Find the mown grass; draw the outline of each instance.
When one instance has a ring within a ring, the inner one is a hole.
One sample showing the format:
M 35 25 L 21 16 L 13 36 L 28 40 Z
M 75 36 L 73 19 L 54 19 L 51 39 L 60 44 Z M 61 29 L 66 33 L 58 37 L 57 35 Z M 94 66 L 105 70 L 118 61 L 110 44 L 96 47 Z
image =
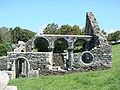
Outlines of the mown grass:
M 7 57 L 5 56 L 0 56 L 0 59 Z
M 18 90 L 120 90 L 120 44 L 118 45 L 114 45 L 112 48 L 113 52 L 112 59 L 112 68 L 108 70 L 97 71 L 91 72 L 77 73 L 64 75 L 50 76 L 39 77 L 29 78 L 15 79 L 10 81 L 8 85 L 14 85 L 18 87 Z

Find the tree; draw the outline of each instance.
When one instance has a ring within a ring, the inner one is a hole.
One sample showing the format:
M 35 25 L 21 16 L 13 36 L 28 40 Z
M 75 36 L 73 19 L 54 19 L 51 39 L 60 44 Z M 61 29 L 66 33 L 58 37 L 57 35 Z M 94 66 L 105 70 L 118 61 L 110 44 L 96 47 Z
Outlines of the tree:
M 71 36 L 72 35 L 81 35 L 82 34 L 81 31 L 80 27 L 76 25 L 75 24 L 72 28 Z
M 119 39 L 120 41 L 120 30 L 117 31 L 113 33 L 109 33 L 107 37 L 108 41 L 112 41 L 117 42 Z
M 82 30 L 82 31 L 81 35 L 85 35 L 85 26 Z
M 6 56 L 8 51 L 11 51 L 11 46 L 10 48 L 11 44 L 9 43 L 3 43 L 5 44 L 0 44 L 0 56 Z
M 23 41 L 26 42 L 31 38 L 37 34 L 37 33 L 31 31 L 26 29 L 22 29 L 20 30 L 19 41 Z
M 71 35 L 72 29 L 73 28 L 69 25 L 62 25 L 59 30 L 58 29 L 59 34 L 64 35 Z
M 67 24 L 68 25 L 63 25 L 59 28 L 58 29 L 58 25 L 54 23 L 51 24 L 48 24 L 46 28 L 45 28 L 43 32 L 45 33 L 43 34 L 55 34 L 68 35 L 80 35 L 85 33 L 85 27 L 83 31 L 81 31 L 80 27 L 77 25 L 71 26 Z M 63 51 L 67 49 L 65 45 L 65 41 L 64 43 L 62 40 L 58 40 L 60 41 L 57 41 L 55 45 L 54 52 L 65 52 Z
M 119 39 L 120 41 L 120 30 L 119 30 L 115 32 L 114 33 L 114 40 L 116 43 Z
M 58 26 L 57 24 L 53 23 L 52 24 L 48 24 L 46 28 L 44 29 L 43 33 L 46 34 L 57 34 Z
M 0 43 L 2 43 L 2 33 L 0 31 Z
M 47 41 L 45 40 L 47 39 L 41 38 L 36 38 L 35 43 L 34 41 L 35 48 L 34 46 L 34 51 L 37 50 L 37 52 L 48 52 L 48 45 L 49 45 Z
M 5 27 L 1 27 L 3 28 L 0 28 L 0 43 L 9 43 L 11 40 L 10 34 L 8 30 L 9 29 Z
M 11 42 L 15 44 L 19 42 L 17 41 L 22 41 L 26 42 L 36 34 L 36 33 L 26 29 L 22 29 L 19 27 L 15 27 L 12 31 L 12 28 L 10 31 L 12 39 L 12 41 Z
M 14 43 L 14 44 L 18 42 L 19 41 L 19 37 L 21 28 L 19 27 L 15 27 L 14 29 L 10 31 L 12 36 L 12 43 Z
M 104 33 L 102 34 L 106 36 L 107 33 L 104 31 L 104 29 L 100 32 Z
M 68 46 L 66 42 L 63 38 L 59 38 L 61 39 L 57 39 L 56 43 L 55 41 L 54 53 L 63 53 L 65 49 L 66 51 L 68 47 Z

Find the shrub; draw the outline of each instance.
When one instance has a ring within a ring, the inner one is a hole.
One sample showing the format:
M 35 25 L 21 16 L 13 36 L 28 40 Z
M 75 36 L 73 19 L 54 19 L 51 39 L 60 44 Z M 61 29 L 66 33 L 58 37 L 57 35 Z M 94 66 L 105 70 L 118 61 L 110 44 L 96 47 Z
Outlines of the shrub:
M 11 51 L 11 44 L 9 43 L 2 43 L 4 44 L 0 44 L 0 56 L 6 56 L 7 54 L 7 52 Z

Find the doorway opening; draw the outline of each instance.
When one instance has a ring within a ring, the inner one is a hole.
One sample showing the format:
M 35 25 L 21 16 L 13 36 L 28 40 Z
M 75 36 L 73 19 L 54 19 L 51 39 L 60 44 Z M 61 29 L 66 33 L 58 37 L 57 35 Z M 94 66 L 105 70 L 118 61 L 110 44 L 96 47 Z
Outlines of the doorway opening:
M 21 78 L 26 77 L 28 76 L 28 63 L 26 59 L 22 58 L 18 58 L 15 62 L 15 66 L 16 78 L 18 78 L 23 77 Z

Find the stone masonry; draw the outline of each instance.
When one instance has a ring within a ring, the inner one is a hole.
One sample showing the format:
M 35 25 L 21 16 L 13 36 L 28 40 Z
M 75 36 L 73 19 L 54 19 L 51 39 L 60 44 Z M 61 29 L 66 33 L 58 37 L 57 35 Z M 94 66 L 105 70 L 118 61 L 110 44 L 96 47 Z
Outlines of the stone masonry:
M 18 47 L 13 49 L 13 52 L 8 52 L 7 58 L 7 69 L 10 74 L 11 71 L 11 76 L 13 80 L 13 78 L 24 77 L 34 77 L 48 75 L 52 75 L 69 73 L 76 72 L 82 72 L 89 71 L 94 70 L 92 71 L 99 70 L 108 69 L 112 67 L 112 46 L 109 45 L 106 38 L 101 32 L 96 19 L 95 18 L 92 12 L 88 12 L 86 15 L 86 25 L 85 29 L 86 35 L 49 35 L 45 34 L 37 35 L 33 37 L 28 41 L 19 45 L 19 43 L 18 45 L 13 47 Z M 47 41 L 48 45 L 48 52 L 33 52 L 34 47 L 34 43 L 37 38 L 43 38 Z M 56 54 L 52 51 L 54 51 L 55 43 L 58 39 L 61 39 L 65 41 L 67 46 L 67 51 L 64 53 L 56 53 Z M 74 43 L 78 40 L 83 40 L 87 43 L 84 44 L 84 51 L 80 53 L 73 53 L 74 45 Z

